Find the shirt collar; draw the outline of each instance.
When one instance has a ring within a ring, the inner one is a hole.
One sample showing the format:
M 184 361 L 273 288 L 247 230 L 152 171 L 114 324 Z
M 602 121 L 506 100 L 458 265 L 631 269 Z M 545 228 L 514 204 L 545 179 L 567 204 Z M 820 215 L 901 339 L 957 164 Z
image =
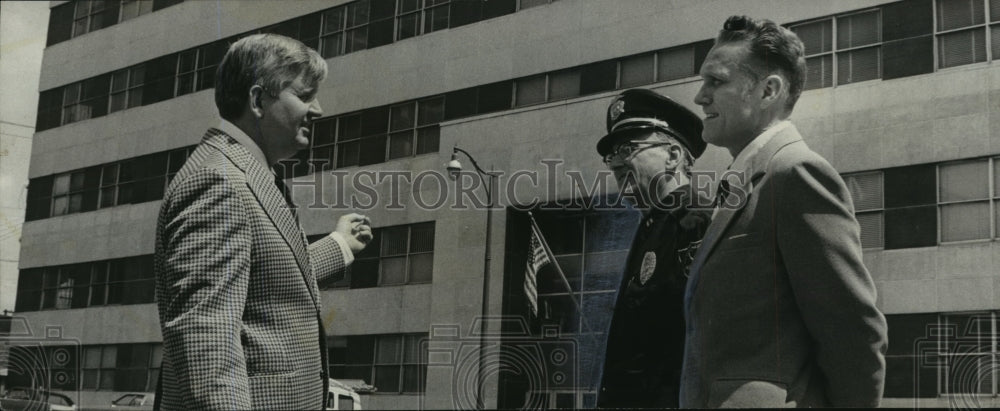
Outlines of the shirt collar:
M 271 170 L 271 166 L 267 161 L 266 157 L 261 149 L 255 141 L 241 129 L 234 124 L 222 118 L 218 127 L 218 129 L 230 136 L 243 146 L 249 151 L 253 158 L 257 160 L 266 170 Z
M 787 120 L 783 120 L 770 127 L 756 137 L 745 147 L 741 151 L 734 159 L 729 169 L 737 171 L 747 171 L 748 165 L 752 162 L 753 158 L 757 153 L 763 147 L 778 133 L 792 124 Z

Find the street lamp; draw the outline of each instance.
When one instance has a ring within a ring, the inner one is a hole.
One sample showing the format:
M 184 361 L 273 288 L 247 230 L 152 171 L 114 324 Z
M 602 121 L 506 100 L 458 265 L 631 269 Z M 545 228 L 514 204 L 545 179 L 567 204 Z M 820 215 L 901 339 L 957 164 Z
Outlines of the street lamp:
M 477 409 L 484 409 L 483 390 L 485 377 L 483 373 L 486 349 L 486 334 L 489 294 L 489 281 L 491 258 L 492 211 L 494 204 L 492 194 L 492 186 L 495 177 L 499 176 L 500 172 L 492 172 L 483 170 L 468 152 L 455 146 L 450 160 L 447 165 L 447 170 L 454 181 L 463 171 L 462 165 L 458 158 L 458 152 L 463 153 L 471 162 L 485 188 L 487 204 L 486 230 L 484 264 L 482 300 L 480 323 L 480 337 L 479 366 L 477 372 L 477 394 L 476 399 Z

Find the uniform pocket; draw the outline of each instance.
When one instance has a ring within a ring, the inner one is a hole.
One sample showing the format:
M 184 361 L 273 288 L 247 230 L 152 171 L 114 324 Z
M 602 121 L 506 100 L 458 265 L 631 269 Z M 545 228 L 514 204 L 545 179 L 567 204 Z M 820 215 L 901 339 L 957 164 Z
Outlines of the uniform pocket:
M 717 379 L 712 383 L 709 393 L 708 408 L 756 408 L 787 407 L 787 386 L 782 383 L 749 379 Z

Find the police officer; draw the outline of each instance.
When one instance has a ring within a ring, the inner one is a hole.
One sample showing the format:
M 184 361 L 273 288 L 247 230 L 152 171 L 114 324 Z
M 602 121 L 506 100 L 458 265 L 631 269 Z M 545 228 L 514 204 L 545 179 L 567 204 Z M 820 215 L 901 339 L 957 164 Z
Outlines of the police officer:
M 597 151 L 614 174 L 623 195 L 631 197 L 644 214 L 630 251 L 612 319 L 598 404 L 601 408 L 677 407 L 685 331 L 683 315 L 683 301 L 686 279 L 686 269 L 711 219 L 710 208 L 697 209 L 696 205 L 711 206 L 711 200 L 694 200 L 690 184 L 690 170 L 694 161 L 705 151 L 706 143 L 701 139 L 702 123 L 696 114 L 667 97 L 646 89 L 631 89 L 623 92 L 612 101 L 607 113 L 607 135 L 598 141 Z

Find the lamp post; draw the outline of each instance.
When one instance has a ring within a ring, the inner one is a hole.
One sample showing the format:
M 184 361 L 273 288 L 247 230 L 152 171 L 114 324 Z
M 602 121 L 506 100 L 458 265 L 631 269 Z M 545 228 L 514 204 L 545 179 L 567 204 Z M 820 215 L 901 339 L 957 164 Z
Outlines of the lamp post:
M 486 345 L 486 332 L 489 296 L 489 284 L 491 257 L 492 210 L 494 204 L 492 194 L 493 179 L 501 174 L 483 170 L 468 152 L 455 146 L 450 160 L 447 165 L 447 169 L 452 179 L 456 179 L 463 170 L 462 165 L 458 158 L 459 151 L 465 155 L 471 162 L 485 188 L 487 203 L 486 229 L 482 300 L 480 323 L 480 337 L 479 364 L 477 372 L 477 394 L 476 399 L 477 409 L 484 409 L 483 389 L 485 376 L 483 372 L 485 359 Z

